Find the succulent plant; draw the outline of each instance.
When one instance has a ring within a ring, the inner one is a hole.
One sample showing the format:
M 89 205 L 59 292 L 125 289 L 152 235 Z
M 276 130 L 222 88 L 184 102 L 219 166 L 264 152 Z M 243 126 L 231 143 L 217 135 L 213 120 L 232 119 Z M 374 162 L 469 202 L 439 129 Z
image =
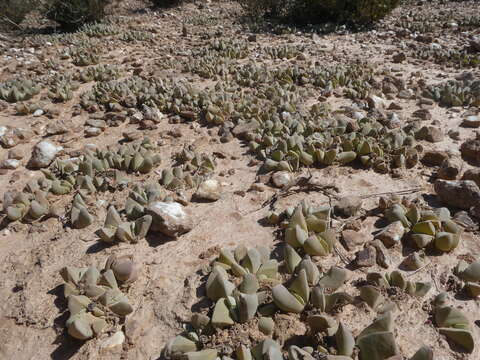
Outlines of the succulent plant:
M 69 335 L 77 339 L 86 340 L 100 334 L 107 326 L 111 313 L 118 317 L 124 317 L 132 312 L 133 309 L 125 295 L 119 289 L 114 271 L 107 269 L 101 272 L 96 268 L 92 266 L 87 268 L 77 268 L 68 266 L 62 269 L 60 273 L 65 282 L 64 287 L 64 295 L 67 299 L 70 316 L 66 323 Z
M 395 342 L 395 338 L 393 332 L 393 321 L 391 312 L 387 312 L 377 318 L 356 337 L 356 344 L 360 350 L 359 357 L 360 360 L 382 360 L 399 354 L 399 352 Z
M 38 188 L 33 188 L 31 192 L 19 192 L 13 195 L 5 192 L 3 205 L 4 207 L 4 211 L 9 221 L 25 221 L 30 222 L 38 220 L 49 214 L 50 209 L 50 205 L 45 192 Z
M 418 297 L 423 297 L 428 293 L 432 286 L 431 282 L 414 282 L 407 280 L 404 274 L 396 270 L 388 274 L 389 273 L 383 274 L 374 272 L 367 274 L 367 281 L 371 284 L 381 288 L 396 287 L 406 292 L 407 294 Z M 379 304 L 380 306 L 383 299 L 379 292 L 372 286 L 366 286 L 365 289 L 361 288 L 361 298 L 366 301 L 368 305 L 375 309 Z
M 450 340 L 465 349 L 469 353 L 473 352 L 475 346 L 470 322 L 466 316 L 459 310 L 446 305 L 447 297 L 447 293 L 441 293 L 434 299 L 434 313 L 435 321 L 440 333 L 446 336 Z
M 464 282 L 464 288 L 469 295 L 473 298 L 477 298 L 480 294 L 480 261 L 475 261 L 470 264 L 463 260 L 461 260 L 454 269 L 454 273 Z
M 28 80 L 20 78 L 0 83 L 0 99 L 13 103 L 29 100 L 40 92 L 42 88 L 41 84 L 37 83 L 32 80 Z
M 70 221 L 73 227 L 77 229 L 82 229 L 92 224 L 95 218 L 89 213 L 87 206 L 84 201 L 81 195 L 77 194 L 74 198 L 72 204 L 70 215 Z
M 418 248 L 422 249 L 430 245 L 436 249 L 443 252 L 449 252 L 456 248 L 461 238 L 462 229 L 455 221 L 451 219 L 449 210 L 446 208 L 441 208 L 433 210 L 427 208 L 423 209 L 413 203 L 407 207 L 400 203 L 393 203 L 390 207 L 385 210 L 385 216 L 391 224 L 376 236 L 384 242 L 387 247 L 393 245 L 389 239 L 391 236 L 391 228 L 393 224 L 401 224 L 405 230 L 405 232 L 410 231 L 409 237 Z
M 119 38 L 122 41 L 129 42 L 150 41 L 154 38 L 154 35 L 150 32 L 134 30 L 130 30 L 122 33 L 121 34 Z
M 118 67 L 113 65 L 98 65 L 89 67 L 76 74 L 76 80 L 86 83 L 86 82 L 97 81 L 108 81 L 113 80 L 119 78 L 121 73 Z
M 456 106 L 480 106 L 480 79 L 466 79 L 464 80 L 450 80 L 444 83 L 439 84 L 426 87 L 423 92 L 423 96 L 434 100 L 440 103 L 441 105 L 449 107 Z
M 314 208 L 305 203 L 298 205 L 290 216 L 287 227 L 285 230 L 285 242 L 295 249 L 300 248 L 307 254 L 313 256 L 325 256 L 331 252 L 336 240 L 336 235 L 329 227 L 331 209 L 327 206 Z
M 115 277 L 121 284 L 129 284 L 137 280 L 140 272 L 140 267 L 138 263 L 134 259 L 133 255 L 126 255 L 120 256 L 112 255 L 106 260 L 105 270 L 112 270 Z
M 111 206 L 108 209 L 104 227 L 98 230 L 98 235 L 101 241 L 108 243 L 123 242 L 135 243 L 146 236 L 152 223 L 152 215 L 144 215 L 138 218 L 134 221 L 127 222 L 122 220 L 115 207 Z
M 72 59 L 73 64 L 77 66 L 84 66 L 95 65 L 99 64 L 100 60 L 100 50 L 98 50 L 103 48 L 101 47 L 91 47 L 89 48 L 81 46 L 83 47 L 78 47 L 72 48 L 71 52 L 68 54 Z
M 99 38 L 109 36 L 116 35 L 120 33 L 120 28 L 114 22 L 104 21 L 106 22 L 92 23 L 87 23 L 82 26 L 78 31 L 90 37 Z

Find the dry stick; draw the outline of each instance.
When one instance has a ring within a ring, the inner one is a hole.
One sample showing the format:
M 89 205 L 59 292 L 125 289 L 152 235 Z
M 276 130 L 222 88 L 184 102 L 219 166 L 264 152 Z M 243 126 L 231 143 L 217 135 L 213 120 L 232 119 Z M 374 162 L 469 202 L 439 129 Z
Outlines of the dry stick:
M 421 267 L 413 272 L 409 274 L 407 274 L 407 277 L 410 277 L 423 270 L 428 267 L 428 266 L 432 264 L 432 262 L 429 262 L 429 263 Z
M 10 23 L 19 29 L 21 29 L 21 27 L 6 16 L 3 16 L 2 19 Z
M 377 193 L 359 196 L 363 199 L 374 197 L 377 197 L 387 195 L 405 195 L 418 192 L 423 190 L 423 188 L 421 187 L 417 187 L 415 188 L 407 189 L 396 191 L 380 193 Z
M 335 245 L 334 246 L 334 250 L 339 257 L 342 261 L 343 262 L 347 265 L 351 262 L 350 261 L 345 255 L 341 253 Z
M 338 192 L 338 188 L 334 185 L 329 184 L 325 185 L 313 184 L 309 182 L 312 176 L 311 173 L 309 177 L 301 177 L 296 181 L 290 185 L 280 191 L 273 194 L 271 198 L 265 201 L 259 209 L 258 209 L 251 212 L 255 212 L 260 210 L 268 206 L 272 211 L 275 207 L 275 203 L 282 198 L 296 193 L 317 191 L 328 197 L 331 205 L 331 200 L 332 194 L 329 194 L 327 190 L 332 189 Z M 298 187 L 298 189 L 291 189 L 294 187 Z

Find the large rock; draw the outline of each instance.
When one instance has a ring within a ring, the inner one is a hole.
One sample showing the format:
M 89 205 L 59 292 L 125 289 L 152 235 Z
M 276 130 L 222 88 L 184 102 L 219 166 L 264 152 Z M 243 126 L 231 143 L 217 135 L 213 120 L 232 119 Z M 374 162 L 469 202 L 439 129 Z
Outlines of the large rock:
M 359 246 L 363 245 L 368 239 L 368 237 L 364 234 L 360 232 L 352 230 L 345 230 L 341 232 L 343 244 L 344 246 L 347 251 L 351 251 L 358 247 Z
M 447 152 L 438 150 L 428 150 L 427 152 L 426 150 L 422 159 L 422 163 L 428 166 L 440 166 L 445 160 L 449 158 L 449 156 Z
M 200 200 L 217 201 L 221 196 L 222 191 L 222 187 L 218 180 L 213 179 L 209 179 L 202 182 L 195 193 L 195 197 Z
M 355 257 L 354 264 L 358 267 L 370 267 L 374 265 L 375 265 L 376 259 L 376 251 L 374 247 L 369 245 L 363 249 L 357 252 L 356 255 L 356 259 Z
M 462 177 L 462 180 L 470 180 L 474 181 L 480 188 L 480 168 L 472 168 L 474 169 L 469 169 L 466 171 L 465 172 Z
M 178 237 L 178 236 L 188 232 L 193 228 L 193 221 L 191 215 L 186 211 L 182 205 L 176 202 L 154 202 L 148 206 L 146 210 L 148 214 L 152 216 L 152 222 L 151 229 L 154 231 L 158 231 L 168 236 L 174 237 Z
M 467 160 L 473 161 L 476 162 L 480 162 L 480 139 L 472 139 L 466 141 L 461 145 L 460 150 L 463 157 Z
M 469 128 L 479 128 L 480 126 L 480 117 L 475 115 L 470 115 L 472 116 L 467 116 L 462 122 L 461 126 Z
M 367 102 L 370 109 L 383 109 L 387 107 L 387 105 L 388 105 L 386 100 L 378 96 L 374 95 L 369 95 L 371 96 L 367 97 Z
M 35 145 L 32 152 L 32 156 L 29 162 L 29 166 L 33 168 L 45 168 L 49 166 L 53 161 L 61 150 L 63 150 L 63 147 L 55 145 L 48 141 L 41 141 Z
M 457 158 L 449 158 L 451 159 L 446 159 L 442 164 L 438 172 L 438 178 L 446 180 L 456 180 L 462 170 L 463 164 L 462 160 Z
M 286 171 L 278 171 L 280 172 L 275 172 L 272 176 L 272 182 L 275 186 L 279 188 L 283 188 L 293 183 L 293 177 L 291 173 Z
M 405 233 L 405 229 L 403 225 L 400 221 L 395 221 L 387 226 L 378 233 L 376 234 L 375 239 L 379 239 L 387 247 L 392 247 L 401 242 L 402 238 Z
M 468 180 L 448 181 L 450 180 L 437 180 L 434 185 L 434 188 L 440 200 L 444 203 L 451 206 L 462 209 L 469 209 L 474 206 L 480 204 L 480 189 L 474 181 Z
M 423 126 L 421 129 L 416 132 L 415 136 L 417 140 L 425 140 L 434 143 L 443 141 L 444 137 L 444 135 L 440 128 L 433 126 Z

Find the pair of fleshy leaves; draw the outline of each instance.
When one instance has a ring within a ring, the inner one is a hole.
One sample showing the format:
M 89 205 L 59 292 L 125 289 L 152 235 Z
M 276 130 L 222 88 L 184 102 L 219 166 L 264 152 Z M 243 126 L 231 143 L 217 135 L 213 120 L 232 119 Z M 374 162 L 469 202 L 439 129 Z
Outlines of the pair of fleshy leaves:
M 146 236 L 150 228 L 152 221 L 152 215 L 145 215 L 131 222 L 124 222 L 121 218 L 114 206 L 110 206 L 108 210 L 104 226 L 103 228 L 99 229 L 98 234 L 100 238 L 103 242 L 112 243 L 116 241 L 123 242 L 135 243 Z

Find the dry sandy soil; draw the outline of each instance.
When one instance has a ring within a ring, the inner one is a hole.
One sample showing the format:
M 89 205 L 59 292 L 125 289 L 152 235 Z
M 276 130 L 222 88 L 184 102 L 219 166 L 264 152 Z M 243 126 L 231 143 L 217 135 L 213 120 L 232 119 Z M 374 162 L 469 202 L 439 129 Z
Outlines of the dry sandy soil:
M 18 129 L 25 135 L 14 147 L 0 149 L 0 161 L 6 159 L 13 148 L 21 157 L 19 168 L 1 171 L 0 182 L 2 193 L 22 189 L 28 181 L 42 175 L 27 166 L 34 145 L 42 139 L 64 147 L 58 158 L 68 159 L 90 143 L 102 148 L 119 143 L 127 132 L 140 133 L 156 142 L 163 162 L 147 175 L 129 174 L 129 189 L 101 192 L 88 196 L 87 205 L 96 219 L 91 226 L 79 230 L 71 228 L 68 219 L 72 195 L 48 196 L 64 215 L 30 223 L 3 221 L 0 235 L 0 359 L 157 359 L 168 340 L 178 334 L 203 299 L 204 269 L 215 259 L 220 248 L 240 245 L 282 248 L 283 237 L 277 226 L 265 225 L 264 219 L 271 210 L 263 204 L 281 191 L 257 174 L 262 163 L 249 151 L 245 141 L 219 133 L 220 126 L 208 125 L 196 115 L 194 121 L 164 111 L 165 117 L 150 130 L 141 130 L 124 107 L 116 110 L 127 118 L 117 127 L 108 127 L 96 137 L 84 137 L 84 122 L 95 115 L 102 119 L 105 110 L 102 106 L 86 109 L 80 105 L 80 95 L 94 87 L 94 81 L 81 84 L 67 101 L 52 102 L 47 93 L 48 85 L 29 103 L 37 102 L 44 111 L 38 116 L 17 114 L 16 104 L 4 102 L 0 105 L 0 126 Z M 388 72 L 405 81 L 408 97 L 400 96 L 398 91 L 388 95 L 387 104 L 396 103 L 397 110 L 379 110 L 384 115 L 395 112 L 403 124 L 413 120 L 413 111 L 427 107 L 432 117 L 421 123 L 439 128 L 445 136 L 438 142 L 418 141 L 426 149 L 449 151 L 451 158 L 460 159 L 460 144 L 474 136 L 475 129 L 459 126 L 468 112 L 475 114 L 478 110 L 470 106 L 443 107 L 436 103 L 420 105 L 421 93 L 417 89 L 419 81 L 431 85 L 454 79 L 465 71 L 480 79 L 479 52 L 471 54 L 478 62 L 463 66 L 450 59 L 441 64 L 416 56 L 418 48 L 436 48 L 455 51 L 467 50 L 471 36 L 480 35 L 480 5 L 470 2 L 400 7 L 374 30 L 356 33 L 316 34 L 266 25 L 255 30 L 239 21 L 240 9 L 227 2 L 187 4 L 181 8 L 158 11 L 124 10 L 110 20 L 116 33 L 91 38 L 80 32 L 66 35 L 56 34 L 0 35 L 0 81 L 21 78 L 47 82 L 61 74 L 72 76 L 85 68 L 74 65 L 67 49 L 84 46 L 88 50 L 98 49 L 100 63 L 118 66 L 121 80 L 136 75 L 146 78 L 184 80 L 197 89 L 211 88 L 229 76 L 199 76 L 186 66 L 201 57 L 213 40 L 237 41 L 246 47 L 247 57 L 231 60 L 234 68 L 251 61 L 273 67 L 298 65 L 303 67 L 341 65 L 364 62 L 374 69 L 374 78 L 380 83 Z M 447 283 L 459 258 L 479 255 L 480 249 L 479 234 L 475 231 L 466 231 L 459 246 L 449 254 L 428 257 L 428 266 L 408 276 L 410 280 L 436 282 L 430 293 L 422 299 L 405 296 L 390 299 L 397 304 L 394 333 L 400 353 L 407 359 L 423 344 L 432 346 L 437 360 L 480 358 L 479 301 L 464 297 Z M 217 165 L 212 176 L 223 184 L 222 197 L 216 202 L 189 201 L 194 190 L 188 188 L 180 194 L 189 200 L 187 207 L 193 216 L 195 227 L 175 240 L 153 233 L 137 243 L 106 246 L 98 241 L 95 231 L 102 226 L 109 203 L 122 208 L 132 185 L 159 180 L 161 171 L 173 164 L 172 155 L 193 144 L 197 152 L 215 156 Z M 101 350 L 101 343 L 116 330 L 124 329 L 123 322 L 99 337 L 86 342 L 77 341 L 68 336 L 64 326 L 68 313 L 62 290 L 61 268 L 67 265 L 82 267 L 92 265 L 102 267 L 110 254 L 134 254 L 142 269 L 140 277 L 125 291 L 135 310 L 125 320 L 139 324 L 122 345 L 110 350 Z M 382 174 L 359 166 L 337 166 L 304 168 L 294 173 L 295 177 L 312 175 L 316 183 L 334 191 L 298 191 L 280 197 L 274 206 L 279 212 L 307 198 L 312 204 L 325 205 L 332 199 L 355 195 L 365 198 L 358 220 L 366 241 L 371 239 L 381 214 L 369 211 L 376 208 L 379 194 L 414 189 L 413 193 L 439 206 L 432 187 L 439 167 L 428 167 L 419 162 L 415 167 Z M 471 320 L 477 346 L 471 355 L 451 346 L 432 323 L 430 302 L 436 294 L 446 289 L 451 296 L 450 304 L 463 310 Z M 332 111 L 366 102 L 349 98 L 340 90 L 326 91 L 320 86 L 309 85 L 304 104 L 328 103 Z M 337 315 L 356 335 L 375 318 L 375 312 L 363 305 L 351 304 Z M 355 258 L 355 251 L 348 251 L 339 244 L 338 251 L 324 258 L 313 258 L 321 270 L 326 270 L 333 264 L 341 266 Z M 293 316 L 274 336 L 283 343 L 306 334 L 305 326 Z M 376 266 L 355 271 L 344 290 L 358 296 L 354 281 L 365 278 L 366 271 L 385 271 Z M 299 52 L 289 59 L 269 56 L 266 48 L 281 49 L 286 45 L 296 47 Z M 400 249 L 390 249 L 391 271 L 398 267 L 405 255 Z M 60 134 L 52 134 L 48 127 L 59 120 L 65 124 Z M 335 218 L 335 228 L 340 232 L 347 220 Z M 400 63 L 394 59 L 400 52 L 407 56 Z M 462 171 L 474 166 L 462 161 Z M 359 110 L 367 114 L 368 107 Z

